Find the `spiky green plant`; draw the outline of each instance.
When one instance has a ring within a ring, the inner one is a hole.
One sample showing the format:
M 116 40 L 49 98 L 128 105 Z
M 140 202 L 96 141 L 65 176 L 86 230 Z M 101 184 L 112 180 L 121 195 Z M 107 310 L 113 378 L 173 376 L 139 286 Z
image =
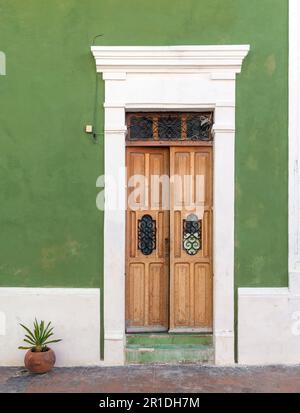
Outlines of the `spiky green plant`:
M 48 323 L 46 327 L 44 321 L 38 322 L 36 318 L 32 326 L 34 327 L 32 331 L 24 325 L 20 323 L 20 325 L 24 328 L 27 333 L 23 341 L 30 345 L 28 346 L 21 346 L 17 348 L 25 350 L 30 350 L 34 352 L 43 352 L 48 350 L 47 344 L 56 343 L 62 340 L 61 339 L 49 340 L 50 337 L 53 336 L 53 327 L 50 328 L 51 322 Z

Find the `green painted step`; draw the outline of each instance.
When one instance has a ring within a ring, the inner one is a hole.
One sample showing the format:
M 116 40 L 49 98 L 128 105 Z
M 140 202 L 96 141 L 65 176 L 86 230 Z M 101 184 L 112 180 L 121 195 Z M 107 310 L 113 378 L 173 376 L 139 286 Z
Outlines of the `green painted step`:
M 191 345 L 195 344 L 212 345 L 213 343 L 213 339 L 212 335 L 188 334 L 128 334 L 126 337 L 127 345 L 136 344 L 142 346 L 156 345 L 167 344 L 191 344 Z
M 128 344 L 126 345 L 126 349 L 137 350 L 141 350 L 146 349 L 144 350 L 149 351 L 149 349 L 169 349 L 173 350 L 188 349 L 201 350 L 207 349 L 208 345 L 198 344 L 169 344 L 167 343 L 165 344 L 156 343 L 151 345 L 146 346 L 146 345 L 142 346 L 138 344 Z
M 210 346 L 205 349 L 169 349 L 146 349 L 146 348 L 137 350 L 129 349 L 126 350 L 126 362 L 129 364 L 161 364 L 180 363 L 185 364 L 187 363 L 212 364 L 214 360 L 214 354 L 213 347 Z
M 126 336 L 127 341 L 126 350 L 126 362 L 129 364 L 164 364 L 187 363 L 212 364 L 214 361 L 214 352 L 212 339 L 212 335 L 186 334 L 131 334 Z

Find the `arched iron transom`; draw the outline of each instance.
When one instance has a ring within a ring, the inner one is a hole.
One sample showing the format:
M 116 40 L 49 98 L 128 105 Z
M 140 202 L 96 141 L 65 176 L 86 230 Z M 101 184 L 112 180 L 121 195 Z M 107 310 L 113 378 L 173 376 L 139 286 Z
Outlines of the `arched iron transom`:
M 193 256 L 197 254 L 202 248 L 202 220 L 198 219 L 197 215 L 191 214 L 186 218 L 188 219 L 183 220 L 183 248 L 187 254 Z

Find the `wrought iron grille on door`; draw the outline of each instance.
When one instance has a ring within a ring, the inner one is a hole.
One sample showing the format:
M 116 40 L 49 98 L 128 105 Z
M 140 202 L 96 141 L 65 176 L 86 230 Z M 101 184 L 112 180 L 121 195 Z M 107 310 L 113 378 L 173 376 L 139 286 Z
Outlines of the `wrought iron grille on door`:
M 157 231 L 156 226 L 156 222 L 150 215 L 146 214 L 142 218 L 138 220 L 138 248 L 142 253 L 144 255 L 151 255 L 156 248 L 156 233 Z
M 190 112 L 188 113 L 166 112 L 150 113 L 127 113 L 127 125 L 128 129 L 127 138 L 128 141 L 204 141 L 209 142 L 213 140 L 212 132 L 213 118 L 213 112 L 205 113 Z
M 183 248 L 189 256 L 195 256 L 202 248 L 202 220 L 199 220 L 197 215 L 191 213 L 187 218 L 183 220 Z

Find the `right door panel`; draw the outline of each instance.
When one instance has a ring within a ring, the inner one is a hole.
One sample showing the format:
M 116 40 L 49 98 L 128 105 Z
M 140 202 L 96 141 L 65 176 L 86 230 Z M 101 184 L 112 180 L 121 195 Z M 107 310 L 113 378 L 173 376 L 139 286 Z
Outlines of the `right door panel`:
M 212 148 L 206 147 L 170 147 L 170 176 L 171 180 L 170 201 L 170 331 L 205 331 L 210 332 L 212 328 L 212 201 Z

